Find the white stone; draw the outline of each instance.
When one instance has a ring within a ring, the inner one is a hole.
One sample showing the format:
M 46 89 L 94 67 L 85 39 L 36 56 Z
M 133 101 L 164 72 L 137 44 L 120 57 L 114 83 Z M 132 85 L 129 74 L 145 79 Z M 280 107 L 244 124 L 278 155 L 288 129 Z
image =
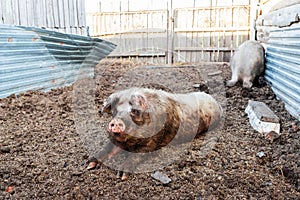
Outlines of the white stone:
M 267 105 L 262 102 L 250 101 L 245 111 L 248 115 L 249 120 L 252 127 L 257 131 L 261 133 L 267 133 L 273 131 L 279 134 L 280 134 L 280 126 L 279 119 L 270 109 Z

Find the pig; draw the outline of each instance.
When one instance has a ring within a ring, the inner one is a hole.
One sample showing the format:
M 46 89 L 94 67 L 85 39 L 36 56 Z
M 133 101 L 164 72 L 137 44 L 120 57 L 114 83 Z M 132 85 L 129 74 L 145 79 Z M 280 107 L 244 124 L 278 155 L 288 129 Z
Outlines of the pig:
M 164 147 L 173 141 L 174 144 L 187 142 L 193 140 L 196 135 L 207 131 L 218 126 L 222 116 L 222 109 L 218 102 L 210 95 L 203 92 L 195 92 L 184 94 L 174 94 L 160 90 L 144 88 L 131 88 L 116 92 L 110 95 L 104 103 L 100 113 L 112 113 L 112 118 L 107 125 L 108 137 L 112 143 L 108 144 L 101 153 L 91 160 L 87 169 L 93 169 L 98 163 L 110 158 L 122 151 L 145 153 L 152 152 Z M 123 173 L 122 180 L 126 180 L 129 174 Z M 124 163 L 129 165 L 132 163 Z
M 232 74 L 231 80 L 227 81 L 226 86 L 230 87 L 234 86 L 238 81 L 243 81 L 243 87 L 246 88 L 250 88 L 253 86 L 253 82 L 264 72 L 265 65 L 265 61 L 264 56 L 265 54 L 263 46 L 258 42 L 256 41 L 252 41 L 248 40 L 241 44 L 231 58 L 230 62 L 230 66 Z

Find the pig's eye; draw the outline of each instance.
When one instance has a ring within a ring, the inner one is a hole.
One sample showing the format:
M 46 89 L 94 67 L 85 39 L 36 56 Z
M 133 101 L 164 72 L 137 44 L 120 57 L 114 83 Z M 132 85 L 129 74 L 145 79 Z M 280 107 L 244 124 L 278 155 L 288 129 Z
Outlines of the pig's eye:
M 118 111 L 114 109 L 111 111 L 112 116 L 115 116 L 116 115 Z
M 129 113 L 133 116 L 139 116 L 140 114 L 140 110 L 136 109 L 131 109 L 131 113 Z

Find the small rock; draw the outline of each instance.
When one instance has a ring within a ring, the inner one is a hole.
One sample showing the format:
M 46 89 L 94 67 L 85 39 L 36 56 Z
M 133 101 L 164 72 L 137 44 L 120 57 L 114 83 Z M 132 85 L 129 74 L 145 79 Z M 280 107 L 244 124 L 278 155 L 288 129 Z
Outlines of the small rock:
M 264 185 L 267 186 L 272 186 L 273 185 L 271 181 L 267 182 L 265 182 Z
M 296 133 L 299 129 L 299 127 L 298 126 L 293 124 L 293 125 L 290 126 L 288 130 L 289 133 Z
M 241 92 L 242 97 L 246 98 L 244 97 L 250 97 L 250 93 L 251 89 L 245 88 L 243 88 Z
M 75 171 L 71 174 L 74 176 L 80 176 L 84 173 L 81 171 Z
M 7 193 L 13 194 L 14 192 L 14 187 L 13 186 L 9 186 L 6 190 Z
M 164 184 L 167 184 L 171 182 L 171 179 L 166 175 L 158 171 L 154 172 L 156 173 L 151 174 L 151 177 L 154 178 L 154 179 L 159 181 Z
M 1 153 L 10 153 L 10 148 L 6 146 L 5 147 L 1 147 L 0 149 Z
M 280 135 L 274 131 L 271 131 L 265 134 L 265 139 L 266 139 L 272 142 L 279 138 Z
M 222 71 L 219 70 L 214 72 L 208 73 L 208 76 L 214 76 L 222 74 Z
M 194 84 L 193 87 L 196 88 L 200 88 L 200 84 Z
M 262 150 L 260 153 L 259 151 L 256 155 L 260 158 L 267 156 L 266 155 Z
M 267 133 L 273 131 L 274 131 L 279 134 L 280 134 L 280 121 L 279 117 L 275 115 L 275 114 L 265 103 L 256 101 L 249 100 L 248 106 L 247 107 L 245 111 L 247 114 L 251 125 L 254 129 L 260 133 Z
M 194 84 L 193 87 L 200 90 L 200 91 L 204 92 L 209 93 L 209 90 L 207 85 L 205 84 Z
M 202 200 L 202 197 L 200 195 L 198 198 L 197 196 L 195 200 Z
M 258 84 L 261 86 L 265 86 L 266 84 L 266 82 L 263 76 L 260 76 L 258 79 Z

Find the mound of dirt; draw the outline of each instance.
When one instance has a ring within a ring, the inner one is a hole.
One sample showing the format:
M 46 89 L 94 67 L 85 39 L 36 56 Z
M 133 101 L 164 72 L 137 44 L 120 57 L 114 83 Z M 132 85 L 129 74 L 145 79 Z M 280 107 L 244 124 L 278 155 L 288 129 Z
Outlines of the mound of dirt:
M 7 199 L 300 199 L 300 145 L 299 122 L 292 117 L 284 108 L 284 104 L 277 99 L 268 84 L 257 85 L 251 89 L 243 89 L 240 84 L 231 88 L 226 88 L 223 81 L 230 79 L 230 70 L 227 64 L 219 64 L 205 63 L 195 66 L 139 66 L 133 62 L 119 60 L 109 61 L 103 60 L 95 69 L 95 76 L 94 101 L 96 110 L 100 110 L 103 102 L 108 96 L 116 90 L 134 86 L 139 86 L 160 89 L 175 93 L 203 90 L 213 95 L 221 102 L 225 112 L 224 125 L 219 129 L 208 133 L 195 139 L 185 156 L 179 161 L 158 170 L 172 180 L 169 184 L 163 184 L 151 177 L 151 173 L 132 174 L 126 182 L 117 178 L 115 170 L 103 165 L 98 166 L 95 170 L 87 171 L 86 166 L 91 153 L 78 133 L 80 127 L 76 124 L 74 108 L 74 86 L 53 90 L 47 93 L 36 91 L 31 91 L 18 95 L 13 95 L 0 100 L 0 199 Z M 245 110 L 249 100 L 253 100 L 265 102 L 281 120 L 281 135 L 272 142 L 256 131 L 250 125 Z M 210 140 L 209 134 L 214 135 L 214 144 L 204 155 L 205 146 Z M 100 126 L 104 127 L 108 116 L 104 117 L 97 116 Z

